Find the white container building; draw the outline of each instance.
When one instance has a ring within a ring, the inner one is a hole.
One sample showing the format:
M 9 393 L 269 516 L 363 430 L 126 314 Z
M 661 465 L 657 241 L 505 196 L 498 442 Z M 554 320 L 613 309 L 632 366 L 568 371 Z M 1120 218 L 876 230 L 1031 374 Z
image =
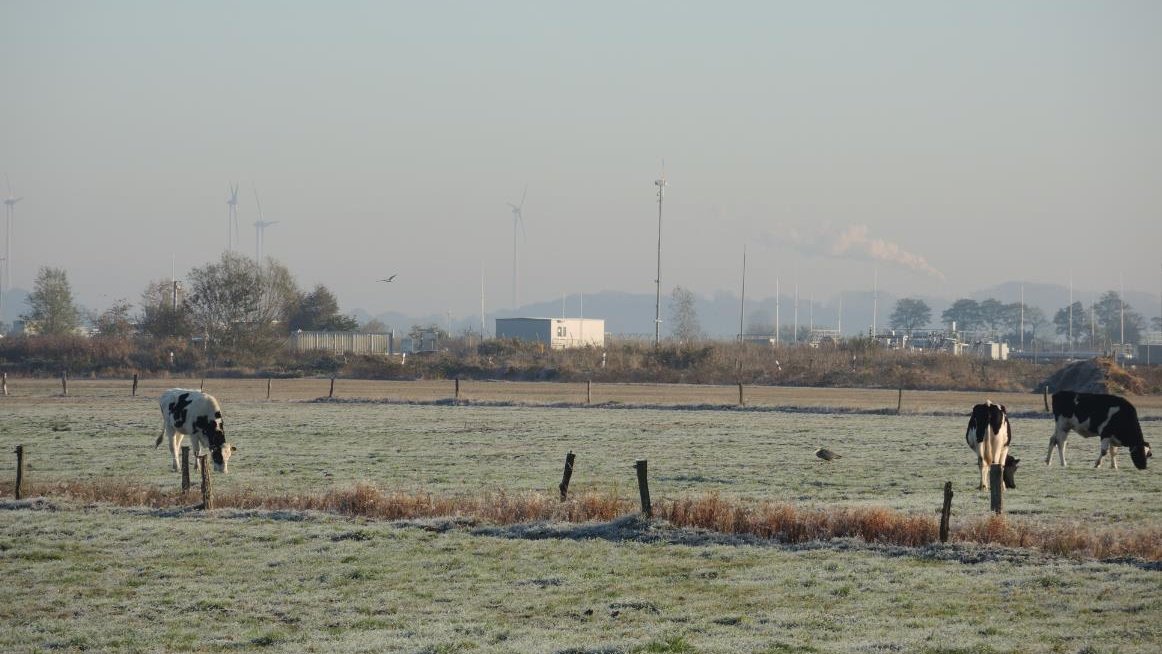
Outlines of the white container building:
M 546 344 L 552 349 L 562 349 L 584 347 L 604 347 L 605 338 L 604 319 L 566 318 L 497 318 L 496 323 L 496 339 L 515 339 Z

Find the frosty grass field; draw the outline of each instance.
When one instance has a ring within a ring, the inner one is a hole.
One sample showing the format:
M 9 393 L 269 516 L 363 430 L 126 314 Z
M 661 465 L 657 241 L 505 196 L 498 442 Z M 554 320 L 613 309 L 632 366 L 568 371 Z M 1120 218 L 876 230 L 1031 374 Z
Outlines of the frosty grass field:
M 697 652 L 876 651 L 935 652 L 1157 652 L 1162 646 L 1162 572 L 1156 562 L 1074 560 L 1031 551 L 952 545 L 912 550 L 845 541 L 796 547 L 713 538 L 694 546 L 678 532 L 632 520 L 605 528 L 560 527 L 561 538 L 517 539 L 518 530 L 456 527 L 445 521 L 400 524 L 320 514 L 223 510 L 211 512 L 87 506 L 50 497 L 13 501 L 14 445 L 27 446 L 30 482 L 113 479 L 176 488 L 165 448 L 153 449 L 160 422 L 155 398 L 168 386 L 198 387 L 199 380 L 148 380 L 131 399 L 127 381 L 72 381 L 67 399 L 52 380 L 12 380 L 13 395 L 1 399 L 0 520 L 0 651 L 112 651 Z M 633 460 L 648 459 L 654 498 L 717 492 L 731 498 L 781 500 L 801 506 L 883 506 L 908 513 L 931 514 L 939 508 L 945 480 L 955 489 L 953 522 L 986 514 L 989 503 L 963 432 L 976 394 L 905 392 L 902 415 L 865 413 L 896 407 L 896 391 L 746 388 L 747 410 L 734 409 L 736 387 L 594 386 L 594 407 L 584 407 L 586 385 L 464 383 L 465 405 L 449 405 L 453 383 L 337 382 L 336 402 L 311 402 L 328 393 L 328 380 L 275 380 L 269 402 L 264 380 L 207 380 L 206 388 L 222 401 L 229 439 L 239 447 L 227 476 L 215 476 L 215 489 L 311 494 L 367 481 L 379 488 L 446 495 L 533 491 L 555 493 L 566 451 L 578 455 L 571 492 L 598 491 L 637 497 Z M 1012 411 L 1018 488 L 1005 494 L 1006 513 L 1015 520 L 1106 528 L 1160 528 L 1161 460 L 1138 472 L 1123 453 L 1120 470 L 1092 470 L 1097 441 L 1070 436 L 1067 469 L 1042 465 L 1052 425 L 1037 394 L 992 394 Z M 1159 399 L 1136 397 L 1148 439 L 1162 444 Z M 654 530 L 660 542 L 619 541 L 624 529 Z M 830 465 L 813 457 L 820 445 L 845 455 Z M 679 409 L 670 405 L 715 405 L 721 408 Z

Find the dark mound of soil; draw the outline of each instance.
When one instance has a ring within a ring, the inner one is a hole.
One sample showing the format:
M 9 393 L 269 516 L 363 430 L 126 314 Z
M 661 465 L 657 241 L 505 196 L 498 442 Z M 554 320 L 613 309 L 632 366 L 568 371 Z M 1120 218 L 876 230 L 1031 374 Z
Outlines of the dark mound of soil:
M 1129 394 L 1142 394 L 1146 392 L 1146 383 L 1140 378 L 1125 370 L 1111 358 L 1095 358 L 1069 364 L 1052 374 L 1033 391 L 1040 392 L 1047 386 L 1049 393 L 1065 390 L 1088 393 L 1097 393 L 1122 395 Z

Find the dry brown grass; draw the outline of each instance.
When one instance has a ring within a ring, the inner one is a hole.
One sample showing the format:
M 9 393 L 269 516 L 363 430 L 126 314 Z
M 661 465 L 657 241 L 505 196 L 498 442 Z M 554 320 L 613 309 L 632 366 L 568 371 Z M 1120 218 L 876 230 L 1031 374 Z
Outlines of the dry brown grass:
M 453 518 L 499 526 L 544 521 L 579 523 L 612 520 L 637 511 L 637 504 L 612 492 L 580 492 L 564 503 L 548 493 L 495 491 L 473 496 L 384 491 L 366 482 L 350 487 L 329 490 L 320 494 L 264 495 L 252 489 L 214 495 L 216 508 L 311 511 L 383 520 Z M 785 544 L 850 537 L 873 543 L 921 547 L 938 541 L 938 519 L 934 516 L 907 514 L 881 507 L 805 508 L 782 502 L 747 502 L 711 493 L 655 502 L 654 515 L 678 527 L 698 528 L 725 534 L 753 536 Z M 1162 529 L 1146 528 L 1095 531 L 1076 523 L 1047 526 L 1034 525 L 992 514 L 955 526 L 950 537 L 954 542 L 1038 549 L 1054 555 L 1097 559 L 1136 558 L 1151 561 L 1162 561 Z M 195 505 L 200 495 L 195 489 L 184 495 L 119 480 L 96 480 L 31 485 L 25 496 L 61 497 L 81 502 L 159 508 Z M 0 483 L 0 493 L 11 498 L 14 486 Z

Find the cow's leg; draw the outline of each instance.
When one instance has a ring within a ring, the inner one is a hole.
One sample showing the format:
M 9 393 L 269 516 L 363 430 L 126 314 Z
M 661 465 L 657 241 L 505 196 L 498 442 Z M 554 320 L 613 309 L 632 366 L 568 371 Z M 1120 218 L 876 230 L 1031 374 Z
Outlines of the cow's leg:
M 1111 465 L 1111 468 L 1116 470 L 1118 468 L 1116 460 L 1116 455 L 1118 447 L 1115 445 L 1111 444 L 1109 452 Z
M 1055 448 L 1057 449 L 1061 466 L 1066 468 L 1066 461 L 1064 455 L 1064 450 L 1068 433 L 1068 430 L 1061 429 L 1058 425 L 1051 437 L 1049 443 L 1049 447 L 1045 461 L 1046 465 L 1050 465 L 1052 456 Z
M 976 445 L 976 449 L 978 456 L 978 465 L 980 469 L 980 484 L 978 487 L 979 490 L 984 490 L 988 488 L 988 466 L 986 462 L 983 444 L 979 443 Z
M 1113 455 L 1110 451 L 1113 446 L 1111 444 L 1111 439 L 1102 437 L 1099 454 L 1094 466 L 1096 468 L 1100 467 L 1102 460 L 1107 454 L 1108 451 L 1110 453 L 1112 461 Z
M 172 427 L 167 425 L 166 430 L 170 449 L 172 457 L 172 470 L 176 472 L 179 471 L 179 457 L 178 453 L 181 442 L 183 438 L 183 434 Z

